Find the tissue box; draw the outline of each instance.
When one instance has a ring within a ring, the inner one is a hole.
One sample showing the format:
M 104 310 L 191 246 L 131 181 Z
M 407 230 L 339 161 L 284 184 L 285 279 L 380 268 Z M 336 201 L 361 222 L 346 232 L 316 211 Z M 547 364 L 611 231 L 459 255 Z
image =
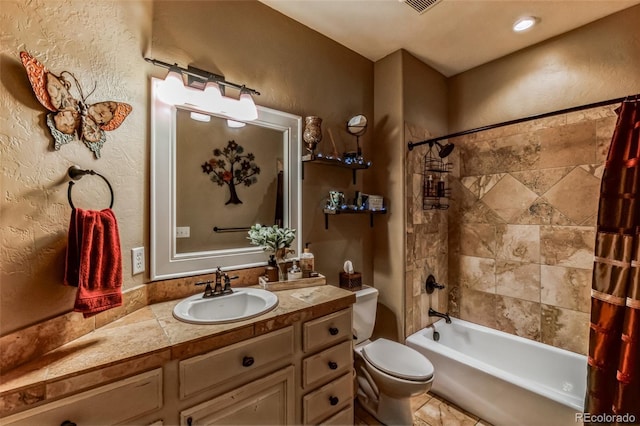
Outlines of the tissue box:
M 360 290 L 362 286 L 362 280 L 361 273 L 355 272 L 350 274 L 345 272 L 339 272 L 339 281 L 340 287 L 349 290 Z

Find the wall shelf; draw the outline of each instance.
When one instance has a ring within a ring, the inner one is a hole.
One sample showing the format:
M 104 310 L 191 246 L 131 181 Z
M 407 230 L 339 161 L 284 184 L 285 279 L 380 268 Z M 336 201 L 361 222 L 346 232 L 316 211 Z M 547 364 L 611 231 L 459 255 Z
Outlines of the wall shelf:
M 302 177 L 304 180 L 304 171 L 305 163 L 314 163 L 350 169 L 352 170 L 352 176 L 353 184 L 356 184 L 356 171 L 368 169 L 371 165 L 371 161 L 361 160 L 359 161 L 334 157 L 323 156 L 320 154 L 314 155 L 309 154 L 302 156 Z
M 370 227 L 373 227 L 373 219 L 374 215 L 387 214 L 387 209 L 385 208 L 381 210 L 366 210 L 344 209 L 330 209 L 324 208 L 325 220 L 325 229 L 328 229 L 328 217 L 333 215 L 346 214 L 370 214 Z

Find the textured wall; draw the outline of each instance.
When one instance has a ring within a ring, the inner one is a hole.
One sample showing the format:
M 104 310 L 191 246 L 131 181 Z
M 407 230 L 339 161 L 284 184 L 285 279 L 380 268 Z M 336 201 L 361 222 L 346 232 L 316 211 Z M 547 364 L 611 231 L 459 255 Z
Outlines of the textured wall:
M 263 92 L 256 103 L 300 115 L 318 115 L 324 118 L 325 137 L 318 150 L 328 151 L 327 129 L 332 128 L 339 150 L 353 149 L 356 140 L 343 129 L 348 117 L 360 113 L 373 117 L 373 65 L 369 60 L 255 1 L 235 2 L 213 1 L 69 1 L 44 0 L 40 1 L 3 1 L 0 8 L 1 48 L 0 106 L 11 113 L 0 116 L 2 196 L 0 210 L 2 215 L 0 275 L 0 331 L 2 335 L 71 310 L 76 290 L 63 286 L 64 255 L 70 210 L 66 198 L 66 169 L 73 164 L 95 169 L 108 177 L 116 195 L 114 209 L 119 222 L 124 264 L 124 287 L 129 289 L 148 280 L 147 274 L 131 276 L 130 248 L 148 245 L 148 170 L 149 76 L 163 77 L 166 71 L 146 64 L 144 55 L 225 74 L 229 80 L 244 83 Z M 131 103 L 133 111 L 120 128 L 108 134 L 101 160 L 94 160 L 90 151 L 77 141 L 54 153 L 51 149 L 51 137 L 45 122 L 45 110 L 35 99 L 17 53 L 27 49 L 56 74 L 67 69 L 77 76 L 86 92 L 97 82 L 91 101 L 116 100 Z M 329 189 L 341 189 L 348 193 L 364 189 L 362 176 L 352 185 L 350 171 L 311 165 L 306 167 L 303 191 L 303 241 L 311 241 L 317 269 L 335 283 L 344 258 L 352 258 L 367 283 L 372 281 L 371 230 L 366 216 L 332 218 L 329 230 L 325 230 L 321 209 Z M 86 177 L 74 187 L 74 202 L 80 207 L 103 209 L 106 191 L 97 178 Z M 66 329 L 92 330 L 94 321 L 62 316 Z M 372 130 L 361 138 L 365 156 L 371 154 Z M 153 49 L 150 27 L 154 27 Z
M 450 249 L 449 264 L 450 280 L 456 285 L 451 294 L 450 310 L 461 318 L 524 337 L 583 354 L 587 351 L 591 279 L 599 189 L 604 162 L 616 120 L 615 105 L 572 113 L 482 132 L 452 140 L 460 151 L 460 180 L 453 180 L 453 206 L 449 215 Z
M 147 140 L 147 101 L 146 68 L 140 52 L 150 38 L 151 3 L 144 1 L 113 2 L 70 0 L 66 1 L 48 0 L 26 2 L 7 0 L 0 6 L 0 61 L 0 107 L 3 113 L 0 119 L 0 153 L 2 195 L 0 199 L 1 226 L 0 233 L 0 335 L 72 309 L 76 289 L 63 286 L 64 257 L 70 209 L 66 196 L 67 168 L 74 164 L 101 172 L 111 181 L 115 194 L 114 210 L 119 222 L 124 262 L 124 287 L 129 288 L 143 282 L 143 275 L 131 276 L 129 249 L 143 245 L 146 224 Z M 45 123 L 45 108 L 36 100 L 19 57 L 20 50 L 26 50 L 39 59 L 48 69 L 57 74 L 64 70 L 72 72 L 79 81 L 86 95 L 97 85 L 88 102 L 111 100 L 128 102 L 134 110 L 119 129 L 109 132 L 99 160 L 80 142 L 75 141 L 52 152 L 52 137 Z M 88 176 L 81 180 L 74 189 L 74 203 L 79 207 L 100 209 L 108 206 L 108 195 L 100 179 Z

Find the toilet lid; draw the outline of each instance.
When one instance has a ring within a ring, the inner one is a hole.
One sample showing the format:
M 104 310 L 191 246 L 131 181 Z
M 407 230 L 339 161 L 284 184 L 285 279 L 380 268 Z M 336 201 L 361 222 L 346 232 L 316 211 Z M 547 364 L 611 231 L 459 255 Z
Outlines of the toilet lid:
M 365 346 L 362 351 L 364 358 L 377 368 L 392 376 L 404 379 L 421 381 L 430 379 L 433 376 L 434 368 L 432 364 L 427 358 L 417 351 L 411 348 L 396 342 L 381 338 Z

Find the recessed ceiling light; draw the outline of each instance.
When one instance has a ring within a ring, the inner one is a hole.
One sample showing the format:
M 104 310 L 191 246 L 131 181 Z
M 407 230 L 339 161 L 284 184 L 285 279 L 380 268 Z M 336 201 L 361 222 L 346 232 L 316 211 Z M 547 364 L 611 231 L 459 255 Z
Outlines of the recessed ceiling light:
M 518 19 L 513 25 L 513 31 L 518 32 L 522 32 L 529 29 L 534 26 L 534 25 L 540 21 L 540 19 L 535 17 L 529 16 Z

